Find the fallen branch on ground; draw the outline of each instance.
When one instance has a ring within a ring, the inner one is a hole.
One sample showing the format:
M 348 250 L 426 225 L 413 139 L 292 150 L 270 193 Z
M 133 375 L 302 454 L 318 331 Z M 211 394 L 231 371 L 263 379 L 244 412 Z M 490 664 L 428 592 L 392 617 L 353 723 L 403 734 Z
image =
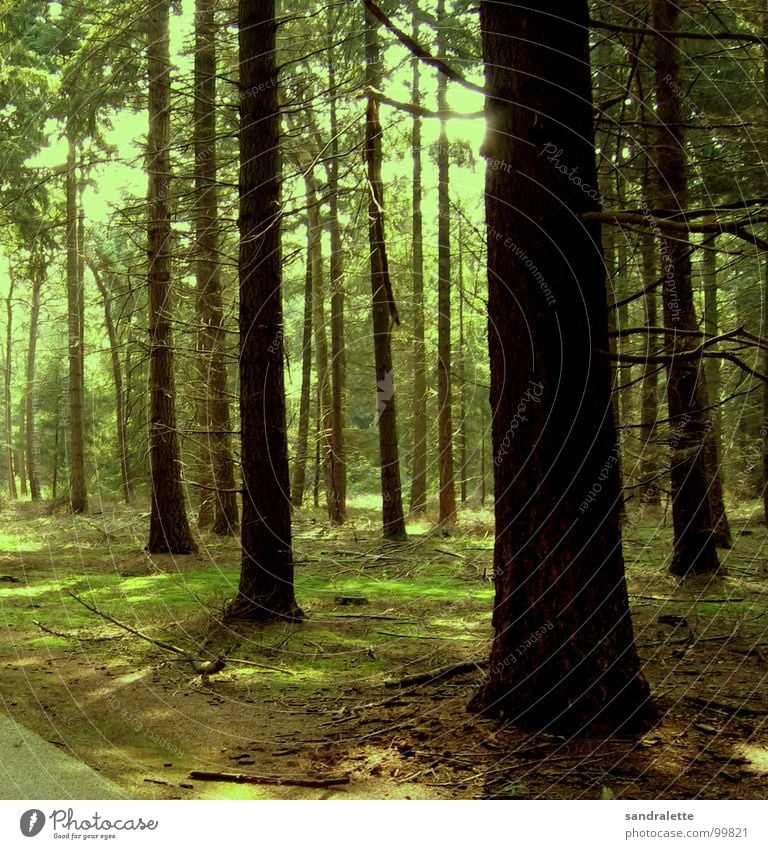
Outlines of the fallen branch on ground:
M 229 773 L 205 771 L 193 771 L 189 773 L 189 778 L 193 780 L 232 782 L 237 783 L 298 786 L 319 788 L 333 786 L 350 784 L 349 776 L 308 778 L 295 777 Z
M 384 686 L 388 688 L 394 688 L 407 687 L 424 683 L 429 683 L 469 672 L 487 668 L 488 664 L 487 661 L 479 661 L 462 662 L 442 667 L 426 672 L 407 676 L 401 679 L 388 679 L 384 681 Z

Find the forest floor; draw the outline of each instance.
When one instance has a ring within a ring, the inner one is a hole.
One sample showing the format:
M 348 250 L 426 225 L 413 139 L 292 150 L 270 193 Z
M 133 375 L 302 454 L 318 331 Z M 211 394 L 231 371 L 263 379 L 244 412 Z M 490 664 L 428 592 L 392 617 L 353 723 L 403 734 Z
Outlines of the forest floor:
M 0 540 L 0 708 L 25 725 L 86 762 L 138 798 L 687 798 L 765 798 L 768 772 L 768 532 L 744 504 L 732 514 L 735 548 L 721 554 L 728 575 L 715 581 L 677 581 L 665 571 L 671 539 L 662 514 L 648 515 L 624 530 L 627 573 L 638 647 L 663 716 L 660 725 L 640 739 L 576 740 L 525 732 L 465 712 L 481 675 L 490 644 L 492 517 L 488 511 L 465 512 L 451 537 L 434 532 L 427 523 L 409 525 L 409 542 L 389 545 L 378 538 L 376 510 L 358 507 L 343 530 L 329 532 L 318 513 L 304 512 L 294 526 L 298 599 L 308 618 L 303 624 L 241 625 L 235 630 L 220 624 L 224 603 L 236 590 L 239 571 L 238 541 L 203 536 L 199 556 L 148 556 L 143 550 L 147 513 L 106 502 L 99 514 L 45 516 L 37 506 L 22 503 L 3 507 Z M 234 659 L 206 685 L 176 656 L 91 613 L 67 593 L 73 593 L 119 621 L 198 657 L 210 651 Z M 189 778 L 192 770 L 250 774 L 320 784 L 337 777 L 349 783 L 323 786 L 240 784 Z M 466 662 L 468 671 L 405 687 L 386 686 L 410 675 Z

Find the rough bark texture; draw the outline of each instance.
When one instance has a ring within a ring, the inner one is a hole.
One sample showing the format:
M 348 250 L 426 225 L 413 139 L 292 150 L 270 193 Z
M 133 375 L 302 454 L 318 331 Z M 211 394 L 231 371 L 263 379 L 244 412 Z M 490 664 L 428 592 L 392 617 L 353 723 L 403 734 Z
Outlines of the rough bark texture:
M 597 187 L 588 42 L 588 3 L 571 0 L 549 0 L 533 10 L 506 1 L 481 3 L 489 130 L 484 150 L 489 162 L 486 179 L 489 279 L 489 330 L 496 503 L 494 639 L 488 673 L 470 707 L 526 725 L 573 735 L 645 728 L 655 717 L 635 648 L 625 581 L 619 520 L 618 444 L 612 411 L 609 361 L 593 352 L 607 347 L 606 287 L 599 226 L 580 221 L 579 215 L 598 208 L 583 186 Z M 582 181 L 581 187 L 565 177 L 553 158 L 557 151 L 566 170 L 576 167 Z M 523 246 L 541 277 L 516 256 L 512 246 Z
M 414 391 L 412 412 L 413 420 L 413 449 L 410 514 L 419 514 L 426 511 L 427 501 L 427 398 L 424 299 L 423 279 L 424 271 L 423 244 L 422 183 L 422 123 L 420 117 L 414 115 L 411 136 L 413 171 L 412 204 L 412 237 L 413 353 Z M 417 106 L 421 104 L 420 80 L 420 59 L 413 58 L 412 101 Z M 414 40 L 419 41 L 418 17 L 415 10 L 413 16 Z
M 110 294 L 98 268 L 95 263 L 89 261 L 88 264 L 102 298 L 105 322 L 108 337 L 115 395 L 116 411 L 116 437 L 124 501 L 129 504 L 132 499 L 132 483 L 128 463 L 128 446 L 126 404 L 122 366 L 120 358 L 120 344 L 112 313 Z
M 66 236 L 67 256 L 68 336 L 69 386 L 69 407 L 68 416 L 70 505 L 73 513 L 82 513 L 88 510 L 88 500 L 85 470 L 84 387 L 84 345 L 82 316 L 83 302 L 82 277 L 80 273 L 77 197 L 76 147 L 72 130 L 67 133 L 68 149 L 68 167 L 66 181 L 67 232 Z
M 38 453 L 36 427 L 36 356 L 39 325 L 41 292 L 45 276 L 44 257 L 38 252 L 33 254 L 30 264 L 30 275 L 32 283 L 32 296 L 30 310 L 29 335 L 26 364 L 26 382 L 25 395 L 26 415 L 25 419 L 26 431 L 26 466 L 31 500 L 36 501 L 41 499 L 41 492 L 38 465 Z
M 451 250 L 449 178 L 449 153 L 446 121 L 442 120 L 438 144 L 438 315 L 437 319 L 438 341 L 437 376 L 439 500 L 439 522 L 444 525 L 454 524 L 456 517 L 456 506 L 453 455 L 452 393 L 451 354 Z M 447 78 L 438 72 L 437 106 L 439 110 L 447 110 Z M 446 55 L 444 38 L 440 28 L 438 34 L 438 54 L 442 59 Z M 444 0 L 438 0 L 437 19 L 442 21 L 445 11 Z
M 240 383 L 243 491 L 241 574 L 238 593 L 229 610 L 229 617 L 256 620 L 302 617 L 295 599 L 285 412 L 283 326 L 281 297 L 280 202 L 280 121 L 276 59 L 275 0 L 255 4 L 246 0 L 239 0 L 240 96 L 241 100 L 239 193 L 240 197 Z
M 201 381 L 197 414 L 201 448 L 200 482 L 211 488 L 201 488 L 198 522 L 218 535 L 234 535 L 239 521 L 230 433 L 231 427 L 225 354 L 225 335 L 220 266 L 216 134 L 216 27 L 213 0 L 197 0 L 195 23 L 195 80 L 194 125 L 197 260 L 196 269 L 198 319 L 200 323 L 198 338 L 198 365 Z
M 382 131 L 378 116 L 378 104 L 371 95 L 367 99 L 365 134 L 365 159 L 367 167 L 369 199 L 369 230 L 375 371 L 377 391 L 376 419 L 378 424 L 382 498 L 383 536 L 392 539 L 403 539 L 406 535 L 402 502 L 398 446 L 394 375 L 391 344 L 391 322 L 399 323 L 390 283 L 384 231 L 383 183 L 381 177 L 381 141 Z M 376 20 L 366 8 L 366 82 L 373 89 L 380 89 L 379 52 Z
M 677 355 L 690 351 L 697 343 L 693 337 L 666 334 L 668 404 L 670 421 L 671 477 L 674 550 L 670 570 L 675 575 L 716 572 L 719 566 L 711 525 L 709 499 L 709 478 L 705 466 L 706 458 L 703 449 L 709 424 L 703 408 L 705 404 L 698 378 L 699 366 L 695 361 L 680 359 Z M 657 113 L 658 125 L 653 157 L 656 168 L 656 201 L 662 209 L 685 209 L 687 198 L 686 156 L 682 131 L 682 110 L 679 51 L 675 42 L 667 37 L 654 37 Z M 697 330 L 692 288 L 690 258 L 685 242 L 661 237 L 661 271 L 663 278 L 664 326 L 685 331 Z M 652 0 L 653 28 L 658 31 L 677 31 L 679 22 L 679 7 L 671 0 Z
M 149 355 L 149 388 L 150 394 L 149 441 L 151 472 L 151 510 L 148 549 L 150 553 L 188 554 L 197 550 L 188 523 L 182 480 L 180 449 L 176 424 L 173 342 L 171 328 L 172 314 L 170 269 L 171 265 L 170 250 L 171 228 L 168 196 L 171 182 L 169 148 L 170 139 L 169 0 L 151 0 L 148 9 L 148 73 L 149 77 L 147 157 L 148 163 L 148 231 Z
M 299 416 L 295 453 L 293 462 L 291 486 L 291 503 L 297 507 L 302 507 L 306 483 L 306 473 L 308 454 L 308 442 L 310 411 L 313 315 L 312 286 L 311 233 L 307 230 L 307 252 L 305 282 L 302 346 L 302 371 Z

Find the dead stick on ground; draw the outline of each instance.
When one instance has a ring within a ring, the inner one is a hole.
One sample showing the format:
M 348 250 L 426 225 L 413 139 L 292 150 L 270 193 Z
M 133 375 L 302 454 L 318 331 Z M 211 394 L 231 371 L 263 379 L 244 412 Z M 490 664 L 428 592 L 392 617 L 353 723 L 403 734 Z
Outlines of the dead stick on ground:
M 160 640 L 155 639 L 121 622 L 81 599 L 73 593 L 69 592 L 70 596 L 90 611 L 130 633 L 160 648 L 171 652 L 194 664 L 196 659 L 187 652 L 178 647 Z M 236 663 L 279 672 L 292 676 L 296 674 L 292 671 L 269 665 L 246 660 L 227 658 L 221 658 L 228 663 Z
M 192 771 L 189 775 L 190 779 L 195 780 L 274 785 L 280 786 L 285 785 L 320 788 L 324 787 L 349 784 L 350 780 L 348 776 L 308 778 L 258 775 L 252 774 L 238 774 L 218 772 L 198 771 Z
M 425 683 L 430 683 L 468 672 L 479 670 L 488 667 L 488 662 L 479 660 L 477 661 L 463 662 L 446 666 L 426 672 L 407 676 L 401 679 L 388 679 L 384 681 L 384 687 L 391 688 L 408 687 L 414 685 Z
M 152 638 L 145 634 L 121 622 L 90 604 L 71 592 L 66 593 L 87 609 L 95 614 L 128 632 L 158 647 L 189 659 L 193 660 L 189 654 L 180 648 L 171 644 Z
M 93 642 L 110 640 L 115 639 L 112 637 L 87 637 L 76 634 L 69 634 L 53 630 L 45 626 L 39 620 L 33 620 L 33 623 L 45 633 L 61 638 L 83 642 L 84 641 Z

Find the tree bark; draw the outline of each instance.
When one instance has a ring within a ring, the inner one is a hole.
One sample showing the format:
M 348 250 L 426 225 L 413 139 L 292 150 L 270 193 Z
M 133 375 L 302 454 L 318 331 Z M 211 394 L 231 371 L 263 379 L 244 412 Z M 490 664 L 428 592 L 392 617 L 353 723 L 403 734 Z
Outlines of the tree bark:
M 391 322 L 399 323 L 390 282 L 384 230 L 383 185 L 381 175 L 381 143 L 382 131 L 378 116 L 378 102 L 369 94 L 367 98 L 365 133 L 365 159 L 367 167 L 369 198 L 369 230 L 375 371 L 377 390 L 376 420 L 378 425 L 382 499 L 383 536 L 389 539 L 405 539 L 406 533 L 402 503 L 395 398 L 395 389 L 391 342 Z M 381 83 L 379 65 L 378 22 L 366 8 L 365 13 L 366 84 L 372 89 L 379 90 Z
M 640 730 L 656 718 L 635 648 L 624 573 L 619 515 L 618 447 L 612 405 L 609 359 L 595 356 L 594 349 L 607 349 L 606 284 L 599 225 L 580 220 L 581 214 L 598 209 L 586 0 L 549 0 L 533 10 L 511 2 L 481 2 L 481 20 L 486 74 L 488 133 L 483 149 L 489 163 L 486 179 L 492 429 L 494 451 L 496 516 L 494 637 L 489 672 L 470 706 L 523 725 L 571 735 Z M 582 183 L 569 180 L 553 161 L 560 150 L 560 164 L 577 170 Z
M 78 183 L 76 167 L 76 144 L 73 130 L 69 128 L 67 133 L 68 153 L 66 184 L 66 200 L 67 232 L 66 237 L 67 257 L 68 333 L 69 385 L 69 425 L 70 505 L 74 514 L 86 512 L 88 508 L 88 500 L 85 467 L 84 388 L 84 343 L 82 314 L 84 301 L 83 283 L 80 271 L 80 249 L 78 206 Z
M 148 72 L 149 78 L 147 155 L 148 167 L 148 228 L 149 360 L 150 417 L 149 422 L 149 441 L 151 472 L 151 512 L 148 551 L 152 553 L 187 554 L 197 550 L 189 527 L 182 481 L 180 449 L 176 425 L 174 363 L 172 332 L 172 303 L 170 242 L 171 238 L 170 210 L 168 197 L 171 183 L 169 150 L 170 128 L 169 0 L 151 0 L 148 9 Z
M 216 26 L 213 0 L 196 0 L 195 33 L 195 79 L 194 124 L 197 259 L 196 270 L 198 319 L 200 323 L 198 338 L 198 366 L 201 382 L 201 399 L 198 403 L 197 416 L 203 450 L 199 466 L 200 482 L 212 488 L 201 488 L 198 522 L 201 527 L 211 527 L 215 534 L 225 536 L 235 534 L 239 521 L 230 433 L 231 427 L 225 354 L 225 332 L 220 268 L 216 133 Z
M 291 503 L 297 507 L 302 507 L 306 484 L 306 473 L 308 454 L 308 443 L 310 412 L 312 356 L 313 308 L 311 244 L 312 237 L 308 228 L 307 235 L 307 250 L 304 301 L 302 347 L 302 377 L 298 428 L 291 486 Z
M 240 117 L 240 255 L 240 391 L 243 491 L 241 576 L 237 595 L 228 611 L 229 617 L 263 621 L 276 618 L 299 619 L 303 615 L 295 601 L 284 386 L 284 336 L 281 298 L 280 117 L 278 70 L 276 62 L 276 37 L 275 0 L 255 4 L 247 0 L 239 1 Z
M 464 302 L 463 251 L 463 234 L 460 220 L 459 226 L 458 249 L 458 292 L 459 310 L 458 383 L 460 407 L 459 439 L 460 499 L 463 505 L 467 500 L 467 432 L 468 428 L 466 394 L 466 367 L 467 353 L 465 349 Z
M 666 334 L 668 403 L 670 424 L 671 477 L 674 548 L 670 571 L 677 575 L 718 572 L 719 564 L 712 531 L 708 492 L 709 478 L 706 471 L 704 446 L 708 426 L 703 395 L 698 381 L 699 363 L 677 357 L 696 346 L 692 336 Z M 663 209 L 685 209 L 687 194 L 686 157 L 682 130 L 682 109 L 679 52 L 677 44 L 667 37 L 654 37 L 657 116 L 658 121 L 654 155 L 657 183 L 654 201 Z M 685 331 L 698 330 L 694 308 L 690 261 L 687 244 L 661 236 L 661 271 L 664 276 L 663 293 L 665 326 Z M 653 29 L 657 31 L 677 31 L 679 19 L 679 7 L 671 0 L 652 0 Z
M 413 357 L 414 387 L 413 392 L 413 450 L 410 513 L 416 515 L 426 512 L 427 503 L 427 403 L 425 325 L 423 280 L 424 273 L 422 193 L 422 120 L 416 114 L 413 118 L 411 140 L 413 171 L 412 206 L 412 227 Z M 420 60 L 416 57 L 412 61 L 412 102 L 417 106 L 421 105 L 420 75 Z M 419 40 L 418 14 L 414 8 L 412 23 L 415 42 Z
M 26 465 L 31 501 L 38 501 L 41 497 L 41 492 L 38 465 L 38 456 L 36 426 L 36 385 L 35 380 L 37 343 L 39 327 L 41 292 L 45 276 L 45 267 L 43 254 L 34 251 L 30 261 L 30 275 L 32 283 L 32 295 L 30 311 L 29 338 L 26 363 L 26 389 L 25 393 L 26 415 Z
M 456 521 L 456 506 L 453 455 L 451 348 L 451 252 L 448 137 L 446 120 L 441 120 L 437 159 L 438 173 L 438 344 L 437 370 L 439 502 L 439 522 L 447 527 Z M 438 71 L 437 110 L 447 110 L 447 77 Z M 438 29 L 438 57 L 444 59 L 446 55 L 445 42 L 442 29 Z M 445 0 L 438 0 L 437 18 L 440 22 L 445 16 Z

